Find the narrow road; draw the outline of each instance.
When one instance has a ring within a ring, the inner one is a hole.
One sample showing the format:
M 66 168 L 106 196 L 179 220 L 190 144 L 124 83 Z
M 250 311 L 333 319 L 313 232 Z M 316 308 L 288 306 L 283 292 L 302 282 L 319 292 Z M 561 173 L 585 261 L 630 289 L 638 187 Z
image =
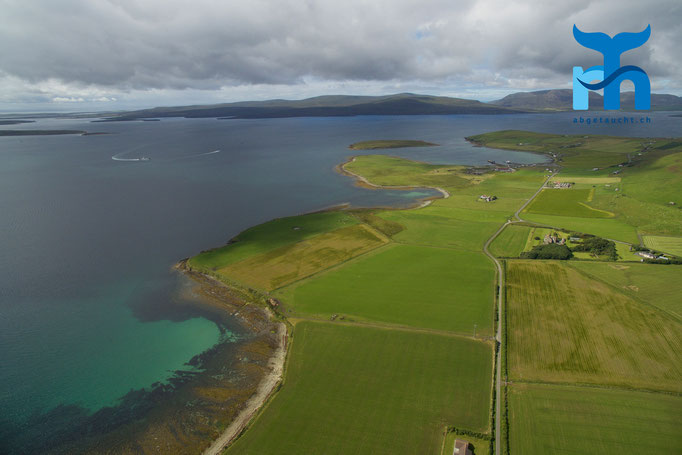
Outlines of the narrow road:
M 497 345 L 496 361 L 495 394 L 495 455 L 501 455 L 501 403 L 502 399 L 501 388 L 501 354 L 503 349 L 501 332 L 502 330 L 501 323 L 503 314 L 502 312 L 505 294 L 505 278 L 501 264 L 495 256 L 490 253 L 489 246 L 508 225 L 516 222 L 508 219 L 485 243 L 483 249 L 484 253 L 493 261 L 497 269 L 498 277 L 498 293 L 497 297 L 498 305 L 498 321 L 495 338 Z M 519 221 L 523 221 L 519 216 L 520 212 L 525 209 L 528 205 L 542 190 L 550 179 L 559 172 L 555 172 L 548 176 L 537 191 L 515 212 L 514 216 Z

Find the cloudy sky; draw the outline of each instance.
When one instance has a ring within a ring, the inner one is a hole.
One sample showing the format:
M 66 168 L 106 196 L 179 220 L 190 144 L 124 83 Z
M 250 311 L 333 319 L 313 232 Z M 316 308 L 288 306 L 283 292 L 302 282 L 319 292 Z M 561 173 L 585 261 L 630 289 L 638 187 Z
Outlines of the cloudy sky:
M 571 67 L 601 64 L 600 54 L 577 45 L 572 36 L 573 23 L 585 31 L 600 31 L 612 35 L 624 31 L 637 32 L 652 24 L 652 37 L 642 48 L 623 54 L 622 63 L 639 65 L 649 74 L 654 92 L 682 95 L 682 3 L 678 0 L 559 1 L 461 0 L 333 0 L 327 1 L 299 0 L 0 0 L 0 110 L 101 110 L 274 98 L 302 98 L 324 94 L 380 94 L 412 92 L 491 100 L 516 91 L 571 87 Z

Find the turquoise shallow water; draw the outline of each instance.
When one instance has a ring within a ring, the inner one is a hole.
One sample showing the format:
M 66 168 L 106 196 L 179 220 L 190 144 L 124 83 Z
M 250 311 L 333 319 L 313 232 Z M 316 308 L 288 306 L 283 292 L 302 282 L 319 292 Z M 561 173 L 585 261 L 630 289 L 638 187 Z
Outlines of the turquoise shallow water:
M 182 282 L 169 268 L 179 259 L 223 243 L 247 227 L 272 219 L 347 202 L 360 206 L 401 205 L 435 193 L 428 190 L 398 191 L 372 191 L 354 187 L 351 180 L 334 172 L 334 166 L 355 153 L 346 148 L 350 143 L 377 138 L 418 139 L 439 143 L 439 147 L 388 150 L 384 153 L 440 163 L 483 164 L 489 159 L 536 162 L 538 155 L 471 147 L 463 138 L 468 135 L 513 128 L 562 133 L 585 133 L 565 114 L 553 115 L 324 118 L 220 121 L 213 119 L 170 119 L 159 122 L 90 123 L 86 120 L 42 120 L 15 128 L 61 128 L 111 132 L 104 136 L 0 137 L 0 382 L 0 452 L 10 452 L 18 441 L 41 436 L 26 422 L 61 405 L 79 405 L 86 413 L 114 404 L 127 393 L 169 379 L 175 370 L 191 368 L 184 363 L 221 340 L 241 334 L 238 325 L 218 326 L 211 316 L 192 306 L 178 304 Z M 647 136 L 679 134 L 680 119 L 654 113 L 653 128 L 593 127 L 588 133 Z M 147 162 L 113 161 L 112 156 L 152 158 Z M 53 425 L 69 428 L 68 416 Z

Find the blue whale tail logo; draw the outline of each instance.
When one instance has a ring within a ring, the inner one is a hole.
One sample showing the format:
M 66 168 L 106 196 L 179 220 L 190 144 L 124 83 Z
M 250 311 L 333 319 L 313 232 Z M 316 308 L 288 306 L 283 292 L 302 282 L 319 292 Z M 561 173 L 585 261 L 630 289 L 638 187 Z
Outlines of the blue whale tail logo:
M 625 32 L 617 34 L 612 38 L 602 32 L 583 32 L 574 24 L 573 34 L 577 42 L 587 48 L 595 50 L 603 54 L 604 58 L 604 66 L 593 67 L 584 72 L 581 67 L 573 67 L 573 102 L 575 110 L 584 110 L 588 108 L 588 90 L 595 90 L 604 89 L 604 110 L 616 110 L 620 108 L 620 85 L 625 80 L 631 80 L 635 86 L 635 109 L 644 110 L 650 109 L 650 82 L 648 76 L 644 70 L 634 65 L 620 67 L 620 58 L 621 54 L 644 44 L 649 38 L 651 34 L 651 28 L 649 24 L 642 32 L 634 33 Z M 590 83 L 596 79 L 600 81 L 596 83 Z

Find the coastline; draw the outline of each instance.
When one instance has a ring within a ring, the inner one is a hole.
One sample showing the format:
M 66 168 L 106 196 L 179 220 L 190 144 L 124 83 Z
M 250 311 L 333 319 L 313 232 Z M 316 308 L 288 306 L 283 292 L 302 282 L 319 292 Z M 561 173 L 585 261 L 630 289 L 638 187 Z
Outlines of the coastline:
M 289 346 L 287 329 L 285 323 L 279 323 L 277 335 L 281 341 L 277 349 L 271 358 L 269 364 L 271 370 L 261 381 L 255 394 L 246 402 L 245 406 L 237 415 L 228 427 L 218 438 L 214 440 L 211 446 L 203 452 L 203 455 L 217 455 L 227 448 L 228 445 L 235 440 L 250 423 L 256 415 L 273 395 L 277 387 L 281 384 L 284 372 L 284 366 Z
M 358 156 L 353 156 L 335 167 L 335 171 L 343 175 L 353 178 L 356 186 L 369 189 L 409 190 L 414 190 L 422 188 L 433 189 L 441 193 L 444 200 L 450 197 L 450 193 L 445 189 L 438 187 L 401 186 L 389 186 L 379 185 L 372 183 L 366 178 L 347 169 L 346 170 L 346 165 L 355 161 Z M 405 208 L 407 209 L 423 208 L 431 204 L 433 200 L 440 198 L 437 196 L 430 196 L 430 197 L 417 199 L 421 202 L 413 206 Z
M 262 321 L 255 320 L 260 318 L 267 320 L 269 324 L 275 326 L 277 345 L 269 357 L 266 369 L 255 391 L 240 407 L 241 408 L 231 421 L 227 428 L 203 451 L 203 455 L 218 455 L 232 442 L 238 437 L 254 417 L 273 395 L 283 378 L 285 360 L 288 352 L 288 331 L 285 322 L 274 322 L 274 313 L 267 307 L 245 303 L 242 307 L 233 309 L 231 316 L 238 318 L 256 334 Z M 202 293 L 229 307 L 234 307 L 233 302 L 225 301 L 225 293 L 231 293 L 232 289 L 224 283 L 206 274 L 191 269 L 187 263 L 187 259 L 182 259 L 174 268 L 198 284 Z

